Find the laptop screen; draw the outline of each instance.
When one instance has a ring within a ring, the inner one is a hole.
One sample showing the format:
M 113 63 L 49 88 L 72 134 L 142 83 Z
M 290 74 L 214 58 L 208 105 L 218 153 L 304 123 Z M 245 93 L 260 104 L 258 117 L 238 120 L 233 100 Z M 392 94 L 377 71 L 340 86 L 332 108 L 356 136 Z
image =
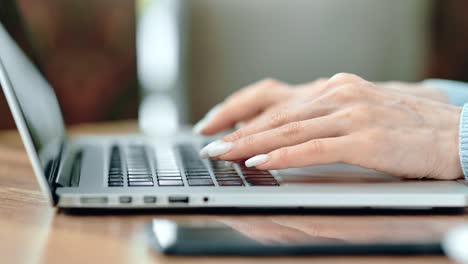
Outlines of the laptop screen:
M 3 67 L 0 70 L 0 77 L 2 87 L 7 95 L 10 95 L 8 99 L 10 107 L 17 115 L 21 115 L 28 131 L 20 131 L 24 141 L 31 139 L 34 147 L 35 154 L 28 150 L 30 156 L 35 155 L 39 158 L 44 175 L 48 177 L 49 175 L 50 166 L 56 161 L 60 152 L 61 145 L 65 138 L 65 131 L 64 124 L 59 105 L 55 95 L 52 89 L 48 83 L 38 70 L 30 61 L 4 28 L 0 23 L 0 61 Z M 18 127 L 18 116 L 15 116 L 16 122 Z

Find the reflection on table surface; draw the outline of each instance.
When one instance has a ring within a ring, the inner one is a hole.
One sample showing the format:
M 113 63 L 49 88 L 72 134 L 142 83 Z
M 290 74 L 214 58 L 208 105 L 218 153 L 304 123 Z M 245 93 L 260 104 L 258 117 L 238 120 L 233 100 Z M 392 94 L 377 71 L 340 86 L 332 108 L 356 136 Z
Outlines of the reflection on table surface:
M 297 216 L 247 216 L 241 217 L 217 217 L 209 219 L 205 218 L 187 219 L 172 219 L 184 227 L 189 227 L 213 229 L 229 227 L 254 240 L 265 244 L 312 243 L 387 243 L 420 242 L 438 242 L 446 232 L 455 226 L 468 222 L 456 219 L 442 222 L 436 219 L 428 218 L 417 221 L 409 221 L 403 218 L 389 216 L 384 218 L 376 216 L 371 218 L 327 216 L 329 217 Z
M 388 243 L 415 242 L 436 242 L 442 238 L 445 233 L 453 227 L 463 223 L 468 223 L 468 221 L 456 221 L 442 222 L 428 218 L 417 221 L 410 222 L 404 219 L 381 218 L 359 219 L 315 218 L 301 217 L 270 217 L 268 218 L 237 219 L 235 218 L 218 220 L 247 236 L 262 243 L 297 243 L 312 242 L 334 243 L 338 242 L 345 243 L 377 243 L 381 242 Z

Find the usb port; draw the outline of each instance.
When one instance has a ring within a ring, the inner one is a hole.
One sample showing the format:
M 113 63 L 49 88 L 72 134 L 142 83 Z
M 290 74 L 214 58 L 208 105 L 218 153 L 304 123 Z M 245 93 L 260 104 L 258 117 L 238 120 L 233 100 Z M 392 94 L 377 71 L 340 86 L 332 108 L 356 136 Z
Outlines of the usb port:
M 128 196 L 123 196 L 119 198 L 120 203 L 124 204 L 122 203 L 128 204 L 132 202 L 132 197 Z
M 189 203 L 189 197 L 187 196 L 170 196 L 168 200 L 170 204 L 171 203 Z
M 154 196 L 146 196 L 143 198 L 144 202 L 145 203 L 156 203 L 156 197 Z
M 108 202 L 108 198 L 106 197 L 81 197 L 80 200 L 81 203 L 84 204 L 106 204 Z

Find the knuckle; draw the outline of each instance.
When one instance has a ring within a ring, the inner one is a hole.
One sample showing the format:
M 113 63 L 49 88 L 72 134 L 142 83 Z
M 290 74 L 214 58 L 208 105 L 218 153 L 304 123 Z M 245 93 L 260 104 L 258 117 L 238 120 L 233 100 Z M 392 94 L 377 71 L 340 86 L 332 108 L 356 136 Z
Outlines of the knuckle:
M 348 101 L 356 96 L 357 92 L 356 94 L 357 87 L 353 84 L 346 84 L 338 87 L 337 87 L 330 92 L 329 96 L 333 99 L 340 101 Z
M 356 82 L 361 80 L 363 79 L 354 74 L 342 72 L 340 73 L 338 73 L 332 76 L 329 81 L 336 81 L 341 83 L 345 83 L 352 82 L 350 83 Z
M 372 112 L 372 108 L 371 105 L 367 104 L 360 104 L 351 109 L 353 113 L 358 115 L 359 116 L 363 115 L 367 115 L 371 113 Z
M 288 149 L 289 148 L 280 148 L 277 153 L 278 159 L 281 163 L 285 164 L 289 162 L 290 157 L 290 153 Z
M 354 122 L 359 124 L 362 125 L 370 119 L 370 115 L 372 114 L 372 110 L 370 105 L 366 104 L 362 104 L 352 107 L 344 113 L 347 115 L 347 118 Z
M 282 83 L 279 81 L 275 79 L 271 78 L 266 78 L 259 82 L 258 88 L 259 87 L 265 88 L 267 89 L 276 88 L 282 86 Z
M 309 152 L 313 155 L 315 155 L 319 154 L 324 153 L 324 145 L 321 139 L 315 139 L 311 141 L 309 145 Z
M 242 129 L 238 129 L 240 130 L 237 130 L 230 134 L 225 137 L 224 140 L 229 141 L 234 141 L 238 140 L 242 138 L 244 133 L 243 133 Z
M 252 135 L 250 136 L 244 137 L 242 140 L 242 145 L 246 146 L 250 146 L 254 145 L 256 140 L 254 135 L 253 137 Z
M 288 123 L 289 118 L 288 114 L 284 111 L 278 111 L 271 114 L 270 115 L 269 119 L 270 123 L 270 127 L 278 127 Z
M 304 126 L 302 122 L 292 122 L 281 127 L 280 132 L 280 134 L 284 137 L 289 137 L 294 136 L 303 132 L 304 128 Z
M 378 127 L 373 127 L 375 128 L 368 129 L 363 135 L 366 142 L 368 146 L 372 146 L 376 144 L 381 144 L 382 140 L 385 140 L 385 133 L 386 133 L 385 129 Z

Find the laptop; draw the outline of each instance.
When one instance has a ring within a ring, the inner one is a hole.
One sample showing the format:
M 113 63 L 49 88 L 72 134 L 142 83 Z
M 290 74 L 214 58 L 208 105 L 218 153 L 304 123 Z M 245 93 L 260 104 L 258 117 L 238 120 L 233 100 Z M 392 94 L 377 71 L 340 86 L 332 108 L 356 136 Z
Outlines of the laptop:
M 205 138 L 195 135 L 189 130 L 181 130 L 173 135 L 155 137 L 140 135 L 88 135 L 72 138 L 67 136 L 59 105 L 52 89 L 46 80 L 28 59 L 4 28 L 0 24 L 0 82 L 33 168 L 35 175 L 43 193 L 51 205 L 63 209 L 139 209 L 204 208 L 405 208 L 409 209 L 444 208 L 463 208 L 468 204 L 468 189 L 464 181 L 408 181 L 362 168 L 341 164 L 275 171 L 262 171 L 220 161 L 201 160 L 197 151 L 207 143 Z

